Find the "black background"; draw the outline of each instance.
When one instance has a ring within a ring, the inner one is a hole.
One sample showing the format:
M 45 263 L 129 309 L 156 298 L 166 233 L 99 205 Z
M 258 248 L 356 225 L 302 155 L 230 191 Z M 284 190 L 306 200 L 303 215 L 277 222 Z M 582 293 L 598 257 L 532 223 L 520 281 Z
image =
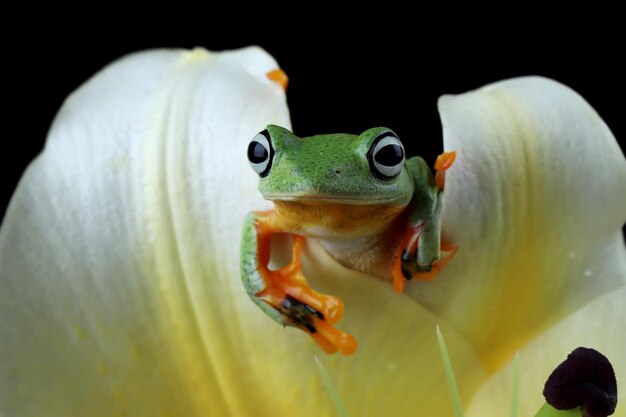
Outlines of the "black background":
M 254 25 L 246 31 L 234 28 L 214 30 L 191 22 L 184 32 L 156 26 L 148 28 L 122 31 L 113 21 L 103 29 L 88 25 L 60 24 L 48 30 L 34 42 L 20 42 L 4 46 L 6 78 L 4 100 L 8 105 L 3 121 L 9 129 L 2 142 L 1 159 L 0 217 L 4 215 L 5 207 L 25 167 L 42 148 L 49 125 L 65 97 L 103 66 L 122 55 L 147 48 L 203 46 L 214 51 L 257 44 L 269 51 L 290 77 L 288 96 L 294 131 L 303 136 L 318 133 L 343 132 L 358 133 L 372 126 L 383 125 L 394 129 L 402 139 L 417 145 L 407 150 L 409 154 L 420 154 L 432 163 L 441 149 L 441 128 L 435 102 L 441 94 L 463 92 L 505 78 L 526 75 L 543 75 L 567 84 L 584 96 L 605 120 L 624 149 L 626 130 L 623 100 L 624 94 L 623 31 L 608 23 L 599 29 L 590 29 L 578 22 L 552 29 L 550 20 L 540 33 L 535 23 L 529 21 L 518 27 L 507 27 L 506 21 L 499 26 L 483 27 L 479 35 L 471 22 L 454 33 L 443 19 L 437 32 L 405 26 L 402 32 L 386 19 L 376 23 L 356 21 L 351 27 L 336 21 L 322 22 L 313 27 L 291 21 L 274 27 L 270 34 L 265 24 Z

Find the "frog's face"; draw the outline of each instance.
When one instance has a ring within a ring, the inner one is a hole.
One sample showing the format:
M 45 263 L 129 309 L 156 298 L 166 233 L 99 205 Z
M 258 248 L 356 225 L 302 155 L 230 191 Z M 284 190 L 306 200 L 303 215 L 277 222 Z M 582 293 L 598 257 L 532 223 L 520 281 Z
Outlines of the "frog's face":
M 284 128 L 271 125 L 251 140 L 248 149 L 248 159 L 252 168 L 260 177 L 259 189 L 264 197 L 269 200 L 282 200 L 309 203 L 322 203 L 326 202 L 359 205 L 382 204 L 408 204 L 412 193 L 412 182 L 404 166 L 405 156 L 402 144 L 398 138 L 391 130 L 381 127 L 370 129 L 359 135 L 337 134 L 322 135 L 300 138 Z

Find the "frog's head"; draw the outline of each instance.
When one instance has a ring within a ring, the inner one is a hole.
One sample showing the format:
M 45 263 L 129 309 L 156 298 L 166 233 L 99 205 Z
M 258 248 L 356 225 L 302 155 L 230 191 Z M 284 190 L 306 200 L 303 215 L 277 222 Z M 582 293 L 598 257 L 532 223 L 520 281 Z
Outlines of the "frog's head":
M 361 205 L 378 204 L 407 204 L 411 198 L 412 182 L 404 166 L 405 154 L 401 141 L 390 129 L 379 127 L 370 129 L 359 135 L 339 134 L 317 135 L 300 139 L 288 130 L 278 126 L 270 125 L 251 140 L 248 149 L 248 159 L 252 168 L 260 177 L 259 189 L 265 199 L 317 203 L 325 202 Z

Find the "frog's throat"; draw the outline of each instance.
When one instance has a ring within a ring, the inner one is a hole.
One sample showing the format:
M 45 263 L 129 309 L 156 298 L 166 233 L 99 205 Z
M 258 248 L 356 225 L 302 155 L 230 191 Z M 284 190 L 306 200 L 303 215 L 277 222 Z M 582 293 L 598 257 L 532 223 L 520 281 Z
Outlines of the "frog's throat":
M 390 224 L 404 211 L 405 206 L 390 204 L 377 204 L 359 205 L 345 204 L 335 201 L 326 204 L 317 200 L 315 205 L 298 201 L 275 200 L 275 220 L 277 229 L 287 233 L 324 239 L 351 241 L 368 236 L 376 235 L 388 229 Z
M 335 260 L 347 268 L 378 277 L 386 281 L 391 281 L 394 257 L 396 256 L 397 248 L 401 242 L 398 238 L 404 229 L 407 221 L 406 212 L 391 220 L 386 227 L 380 230 L 374 230 L 374 226 L 371 226 L 371 232 L 349 240 L 331 238 L 318 238 L 319 245 Z
M 322 246 L 335 260 L 352 269 L 378 276 L 384 279 L 392 279 L 390 274 L 395 248 L 407 222 L 405 206 L 390 204 L 351 205 L 334 202 L 328 204 L 308 204 L 297 201 L 276 200 L 275 204 L 274 219 L 276 229 L 284 232 L 318 239 Z

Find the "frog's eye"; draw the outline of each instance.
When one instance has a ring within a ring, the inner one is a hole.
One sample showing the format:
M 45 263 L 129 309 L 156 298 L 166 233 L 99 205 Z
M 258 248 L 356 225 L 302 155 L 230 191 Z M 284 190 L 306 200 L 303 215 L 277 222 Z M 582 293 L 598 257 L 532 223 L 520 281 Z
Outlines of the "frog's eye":
M 371 171 L 377 178 L 385 180 L 392 179 L 398 175 L 401 171 L 404 163 L 405 152 L 402 144 L 398 137 L 392 132 L 385 132 L 377 137 L 373 142 L 368 155 Z
M 270 171 L 274 152 L 271 142 L 271 137 L 268 131 L 264 130 L 253 137 L 253 138 L 249 144 L 247 152 L 248 161 L 253 170 L 262 178 L 268 175 L 269 171 Z

